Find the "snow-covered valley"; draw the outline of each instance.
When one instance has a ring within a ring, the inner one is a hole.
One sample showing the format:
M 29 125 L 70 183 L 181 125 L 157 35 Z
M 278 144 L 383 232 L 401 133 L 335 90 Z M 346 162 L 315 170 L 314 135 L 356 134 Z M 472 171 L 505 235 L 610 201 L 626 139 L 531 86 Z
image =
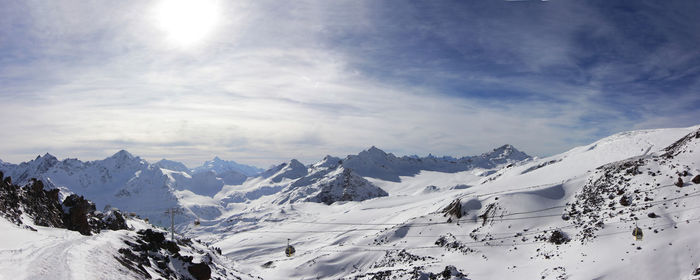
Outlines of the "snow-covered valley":
M 294 159 L 264 171 L 215 158 L 192 170 L 180 163 L 164 160 L 152 164 L 123 150 L 104 160 L 85 162 L 75 159 L 59 160 L 48 154 L 21 164 L 0 163 L 0 171 L 16 185 L 31 185 L 33 177 L 43 182 L 44 190 L 59 188 L 60 201 L 75 193 L 95 202 L 96 210 L 116 208 L 149 220 L 127 218 L 129 229 L 107 230 L 87 236 L 65 229 L 36 225 L 31 217 L 22 216 L 22 221 L 36 232 L 1 218 L 0 279 L 126 279 L 195 277 L 187 272 L 171 274 L 147 268 L 146 274 L 136 272 L 117 260 L 129 243 L 137 243 L 140 230 L 169 226 L 171 217 L 163 212 L 174 207 L 183 210 L 175 217 L 177 237 L 202 241 L 183 246 L 183 255 L 195 256 L 191 263 L 201 263 L 205 250 L 220 249 L 221 255 L 210 253 L 212 266 L 227 267 L 212 271 L 211 278 L 318 279 L 700 279 L 700 132 L 700 127 L 646 130 L 619 133 L 547 158 L 533 158 L 507 144 L 482 155 L 466 157 L 398 157 L 374 147 L 342 158 L 330 156 L 308 166 Z M 293 256 L 285 256 L 287 241 L 297 250 Z M 170 261 L 171 271 L 185 268 Z M 635 239 L 635 227 L 644 234 Z M 167 257 L 167 250 L 160 248 L 160 254 Z

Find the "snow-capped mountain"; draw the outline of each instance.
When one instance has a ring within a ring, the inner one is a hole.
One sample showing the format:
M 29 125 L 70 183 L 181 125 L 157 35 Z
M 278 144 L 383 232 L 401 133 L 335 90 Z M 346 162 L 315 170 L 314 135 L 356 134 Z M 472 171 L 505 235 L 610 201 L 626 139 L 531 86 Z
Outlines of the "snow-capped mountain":
M 61 161 L 49 154 L 38 157 L 34 160 L 16 165 L 9 165 L 3 166 L 3 172 L 19 184 L 27 184 L 31 178 L 36 178 L 45 182 L 48 188 L 57 187 L 62 189 L 64 193 L 75 193 L 87 197 L 96 202 L 99 209 L 108 205 L 132 212 L 137 212 L 157 223 L 165 224 L 167 217 L 162 213 L 166 209 L 178 206 L 178 200 L 175 194 L 175 189 L 167 173 L 155 166 L 123 150 L 103 160 L 85 162 L 75 159 L 68 159 Z
M 488 279 L 520 278 L 525 279 L 693 279 L 700 275 L 697 246 L 700 239 L 696 233 L 700 228 L 700 207 L 693 202 L 700 189 L 700 126 L 687 128 L 648 130 L 620 133 L 554 156 L 517 162 L 505 160 L 495 169 L 477 168 L 459 172 L 420 170 L 412 175 L 404 175 L 400 159 L 375 148 L 345 159 L 327 157 L 320 162 L 308 166 L 306 175 L 297 179 L 286 178 L 277 183 L 260 177 L 248 180 L 238 194 L 261 192 L 266 187 L 268 192 L 253 199 L 229 200 L 221 217 L 199 227 L 188 229 L 189 234 L 211 240 L 226 255 L 238 261 L 245 272 L 268 278 L 377 279 Z M 327 204 L 311 202 L 324 182 L 348 171 L 348 158 L 370 165 L 391 167 L 365 177 L 366 181 L 389 194 L 360 201 Z M 513 149 L 506 146 L 481 156 L 490 159 L 501 159 Z M 298 251 L 294 257 L 279 258 L 288 238 Z M 634 240 L 633 229 L 638 226 L 643 232 L 643 240 Z M 298 197 L 295 203 L 286 202 Z
M 175 161 L 164 159 L 163 159 L 159 161 L 153 164 L 153 165 L 162 169 L 166 169 L 174 171 L 188 173 L 189 175 L 192 171 L 183 164 L 183 163 Z
M 58 160 L 48 154 L 21 165 L 0 164 L 7 174 L 26 179 L 39 173 L 49 187 L 60 186 L 63 192 L 81 190 L 102 200 L 120 193 L 140 203 L 159 204 L 154 194 L 170 194 L 191 219 L 180 219 L 177 230 L 187 236 L 208 242 L 236 263 L 241 275 L 258 275 L 265 279 L 504 279 L 509 278 L 538 279 L 694 279 L 700 276 L 699 254 L 700 206 L 695 200 L 700 194 L 700 126 L 685 128 L 645 130 L 620 133 L 557 155 L 533 159 L 508 144 L 479 156 L 458 158 L 444 157 L 398 157 L 374 147 L 360 153 L 342 158 L 327 156 L 317 163 L 306 165 L 294 160 L 278 165 L 237 185 L 226 184 L 215 171 L 190 173 L 171 163 L 152 165 L 123 151 L 103 161 Z M 297 249 L 293 257 L 283 256 L 287 240 Z M 137 233 L 123 238 L 138 240 Z M 146 199 L 137 198 L 138 194 L 146 194 Z M 16 229 L 0 228 L 5 233 Z M 30 254 L 35 249 L 23 248 Z M 110 194 L 100 196 L 100 190 Z
M 203 172 L 212 171 L 218 174 L 222 174 L 232 172 L 240 173 L 248 177 L 252 177 L 257 175 L 263 171 L 263 170 L 257 167 L 252 166 L 238 163 L 234 161 L 229 161 L 220 159 L 219 157 L 215 157 L 215 158 L 209 161 L 204 162 L 202 166 L 197 167 L 191 170 L 193 174 Z
M 300 201 L 318 202 L 328 204 L 340 201 L 360 201 L 389 195 L 385 191 L 371 183 L 348 168 L 337 167 L 317 171 L 314 176 L 311 176 L 292 184 L 288 192 L 275 201 L 279 204 L 288 202 L 292 203 Z
M 123 150 L 103 160 L 84 162 L 77 159 L 66 159 L 61 161 L 48 153 L 33 160 L 16 165 L 7 163 L 0 164 L 0 169 L 20 184 L 25 184 L 33 177 L 45 182 L 48 188 L 61 188 L 65 196 L 71 193 L 83 195 L 94 201 L 98 207 L 112 206 L 139 214 L 157 224 L 164 225 L 168 223 L 168 218 L 163 212 L 176 206 L 185 210 L 176 220 L 183 223 L 200 218 L 212 219 L 223 214 L 228 204 L 267 198 L 276 203 L 291 203 L 299 201 L 317 201 L 326 203 L 345 200 L 362 200 L 385 195 L 385 191 L 362 178 L 388 178 L 392 181 L 400 181 L 399 176 L 412 176 L 424 170 L 435 170 L 445 172 L 454 172 L 476 168 L 490 168 L 530 157 L 507 145 L 484 155 L 457 159 L 428 157 L 424 158 L 396 157 L 373 147 L 356 155 L 349 155 L 344 159 L 328 156 L 314 165 L 306 166 L 295 159 L 261 172 L 257 168 L 215 158 L 202 166 L 191 170 L 181 163 L 164 159 L 152 164 Z M 342 187 L 331 187 L 340 176 L 353 182 Z M 317 191 L 329 194 L 323 199 L 314 199 L 311 194 L 318 195 Z M 252 174 L 259 173 L 256 177 L 249 179 L 242 171 Z M 322 181 L 332 185 L 321 186 Z
M 436 157 L 431 155 L 427 157 L 408 157 L 410 156 L 397 157 L 390 153 L 387 153 L 373 146 L 369 149 L 361 152 L 357 155 L 351 155 L 342 160 L 342 165 L 352 169 L 359 174 L 363 176 L 398 182 L 400 176 L 412 176 L 417 174 L 421 171 L 433 171 L 453 173 L 470 170 L 477 168 L 486 169 L 491 169 L 501 165 L 525 160 L 531 157 L 509 145 L 504 145 L 490 152 L 477 156 L 469 156 L 456 159 L 452 157 Z
M 271 168 L 267 170 L 260 174 L 260 177 L 268 179 L 272 182 L 277 183 L 285 179 L 295 179 L 300 178 L 308 174 L 308 170 L 306 166 L 297 160 L 293 158 L 290 162 L 281 164 Z

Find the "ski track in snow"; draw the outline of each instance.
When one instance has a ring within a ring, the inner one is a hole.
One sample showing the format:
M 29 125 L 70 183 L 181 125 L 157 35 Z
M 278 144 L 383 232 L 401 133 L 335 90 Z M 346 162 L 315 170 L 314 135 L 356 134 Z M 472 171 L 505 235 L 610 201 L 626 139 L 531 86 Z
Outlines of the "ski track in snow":
M 46 236 L 40 240 L 31 242 L 22 242 L 19 248 L 0 250 L 0 270 L 4 272 L 0 275 L 0 279 L 118 279 L 135 279 L 112 257 L 116 250 L 110 243 L 117 240 L 120 233 L 107 231 L 93 236 L 83 236 L 77 233 L 59 229 L 50 229 L 39 227 L 39 232 L 29 232 L 21 234 Z

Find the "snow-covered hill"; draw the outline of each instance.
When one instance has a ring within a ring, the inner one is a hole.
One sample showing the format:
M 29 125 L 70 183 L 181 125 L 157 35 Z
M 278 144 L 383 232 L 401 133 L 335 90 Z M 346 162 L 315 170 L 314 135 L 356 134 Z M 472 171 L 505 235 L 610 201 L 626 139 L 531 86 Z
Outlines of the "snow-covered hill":
M 244 271 L 270 279 L 288 278 L 357 279 L 410 279 L 448 276 L 454 279 L 696 279 L 700 273 L 700 237 L 696 234 L 700 227 L 699 185 L 691 182 L 700 174 L 700 126 L 686 128 L 649 130 L 620 133 L 552 157 L 505 162 L 494 169 L 478 168 L 455 172 L 421 170 L 410 175 L 382 176 L 398 170 L 387 168 L 364 178 L 389 194 L 362 201 L 343 201 L 328 205 L 310 202 L 284 204 L 270 203 L 302 191 L 287 186 L 315 184 L 334 171 L 348 168 L 347 160 L 329 157 L 307 168 L 307 175 L 297 179 L 284 179 L 277 183 L 258 178 L 247 181 L 238 195 L 260 192 L 267 186 L 268 192 L 254 199 L 245 199 L 243 195 L 228 201 L 221 217 L 188 229 L 188 234 L 213 242 L 228 256 L 239 261 Z M 395 167 L 399 159 L 374 148 L 353 157 L 374 159 L 363 162 Z M 292 258 L 282 255 L 288 238 L 298 252 Z M 634 240 L 632 233 L 637 225 L 644 232 L 643 240 Z M 684 148 L 666 149 L 681 138 Z M 226 202 L 226 191 L 216 195 Z M 684 183 L 681 188 L 676 186 L 679 176 Z M 675 151 L 669 158 L 667 150 Z M 637 171 L 627 171 L 636 165 Z
M 61 201 L 56 190 L 45 191 L 42 181 L 33 181 L 25 187 L 18 187 L 0 173 L 0 279 L 209 279 L 256 279 L 251 276 L 235 271 L 231 261 L 220 255 L 220 250 L 180 236 L 173 240 L 167 240 L 165 232 L 152 226 L 143 220 L 123 215 L 115 207 L 104 212 L 97 211 L 92 203 L 74 194 Z
M 233 260 L 243 274 L 258 275 L 265 279 L 664 279 L 695 279 L 700 277 L 700 202 L 700 126 L 685 128 L 645 130 L 620 133 L 557 155 L 533 159 L 508 144 L 479 156 L 457 158 L 447 157 L 398 157 L 374 147 L 344 158 L 327 156 L 315 164 L 305 165 L 295 159 L 278 165 L 238 184 L 228 184 L 216 171 L 190 172 L 169 161 L 156 166 L 139 164 L 139 158 L 118 153 L 108 162 L 84 163 L 74 160 L 56 161 L 44 155 L 20 168 L 30 174 L 49 174 L 41 178 L 58 187 L 64 175 L 79 183 L 81 177 L 75 166 L 103 166 L 109 175 L 101 185 L 112 194 L 124 188 L 131 193 L 156 191 L 139 189 L 148 184 L 164 186 L 191 218 L 179 221 L 178 232 L 219 247 L 224 255 Z M 126 187 L 112 187 L 113 178 L 138 173 L 127 181 Z M 2 168 L 21 178 L 23 174 L 17 166 L 3 163 Z M 286 257 L 284 251 L 288 240 L 296 249 L 294 256 Z M 637 241 L 632 234 L 637 226 L 644 235 Z

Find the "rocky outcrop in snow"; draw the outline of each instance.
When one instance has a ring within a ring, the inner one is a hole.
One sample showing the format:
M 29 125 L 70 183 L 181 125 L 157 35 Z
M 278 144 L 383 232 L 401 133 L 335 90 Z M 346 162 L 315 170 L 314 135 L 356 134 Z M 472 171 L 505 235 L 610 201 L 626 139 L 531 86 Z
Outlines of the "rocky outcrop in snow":
M 318 202 L 326 204 L 331 204 L 338 201 L 361 201 L 369 199 L 388 195 L 385 191 L 371 183 L 354 172 L 350 169 L 340 167 L 335 169 L 323 170 L 301 179 L 304 184 L 292 184 L 290 190 L 284 192 L 280 199 L 277 199 L 277 203 L 292 203 L 300 201 Z
M 118 230 L 127 228 L 124 218 L 118 210 L 110 210 L 106 213 L 96 211 L 94 203 L 84 199 L 82 196 L 70 195 L 62 203 L 59 199 L 59 189 L 45 190 L 42 181 L 32 180 L 30 184 L 20 187 L 3 180 L 0 184 L 0 215 L 14 223 L 35 230 L 28 224 L 66 229 L 79 232 L 84 235 L 90 235 L 106 229 Z M 23 216 L 30 219 L 30 221 L 23 220 Z
M 652 154 L 635 157 L 601 166 L 591 176 L 588 181 L 575 196 L 574 200 L 568 204 L 563 217 L 579 229 L 578 237 L 583 241 L 591 240 L 596 237 L 596 232 L 604 228 L 605 221 L 620 219 L 635 220 L 639 217 L 647 216 L 644 211 L 662 203 L 670 197 L 676 197 L 675 193 L 669 191 L 668 187 L 681 188 L 685 186 L 683 182 L 691 179 L 694 171 L 698 170 L 697 161 L 700 143 L 700 129 L 689 134 L 662 150 L 662 154 Z M 648 217 L 655 218 L 657 214 L 653 213 Z

